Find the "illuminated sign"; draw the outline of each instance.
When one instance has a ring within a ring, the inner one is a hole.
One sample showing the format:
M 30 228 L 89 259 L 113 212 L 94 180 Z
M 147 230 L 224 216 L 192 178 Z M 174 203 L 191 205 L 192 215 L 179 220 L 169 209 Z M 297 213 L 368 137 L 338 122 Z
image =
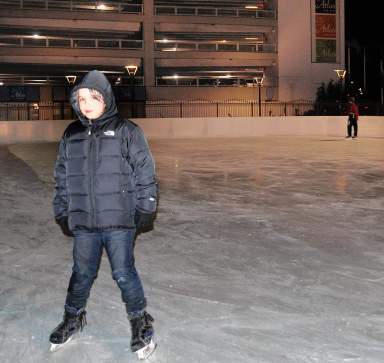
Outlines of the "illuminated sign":
M 340 18 L 339 0 L 312 0 L 312 61 L 316 63 L 338 63 L 340 51 L 340 42 L 339 38 Z

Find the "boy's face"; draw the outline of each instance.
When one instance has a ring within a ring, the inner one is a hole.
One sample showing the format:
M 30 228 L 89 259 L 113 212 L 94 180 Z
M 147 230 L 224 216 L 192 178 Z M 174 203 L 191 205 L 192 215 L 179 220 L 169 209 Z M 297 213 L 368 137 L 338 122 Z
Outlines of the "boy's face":
M 93 120 L 101 116 L 104 112 L 105 108 L 105 104 L 102 95 L 93 91 L 92 92 L 87 88 L 82 88 L 78 90 L 78 100 L 79 106 L 81 113 L 89 119 Z

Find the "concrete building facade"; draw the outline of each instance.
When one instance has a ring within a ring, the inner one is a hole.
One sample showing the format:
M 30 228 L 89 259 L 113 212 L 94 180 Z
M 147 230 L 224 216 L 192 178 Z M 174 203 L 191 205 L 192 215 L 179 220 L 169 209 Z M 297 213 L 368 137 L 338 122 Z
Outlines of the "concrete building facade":
M 250 100 L 260 97 L 264 100 L 280 100 L 285 101 L 314 98 L 315 92 L 320 83 L 336 78 L 335 68 L 344 68 L 344 0 L 210 0 L 206 1 L 176 0 L 87 1 L 29 0 L 0 1 L 0 101 L 17 101 L 17 94 L 21 101 L 24 88 L 38 85 L 40 101 L 64 100 L 68 94 L 67 76 L 80 76 L 92 69 L 98 69 L 104 72 L 115 86 L 122 100 Z M 313 53 L 323 49 L 319 45 L 334 47 L 335 57 L 316 58 Z M 135 76 L 128 76 L 125 66 L 138 66 Z M 316 9 L 325 9 L 325 14 L 316 15 Z M 263 84 L 259 87 L 256 82 L 263 76 Z M 324 31 L 317 40 L 321 26 Z M 335 44 L 326 38 L 335 38 Z

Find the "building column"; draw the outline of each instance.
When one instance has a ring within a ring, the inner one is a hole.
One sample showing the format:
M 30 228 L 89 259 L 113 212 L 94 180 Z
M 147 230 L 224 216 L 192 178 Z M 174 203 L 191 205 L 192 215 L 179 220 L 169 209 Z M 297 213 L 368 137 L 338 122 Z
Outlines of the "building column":
M 145 55 L 143 61 L 144 65 L 144 81 L 146 87 L 151 87 L 155 86 L 155 70 L 154 47 L 154 0 L 144 0 L 144 18 L 143 27 L 144 49 L 144 53 Z
M 53 113 L 52 89 L 52 86 L 40 86 L 40 90 L 39 115 L 39 119 L 42 120 L 51 120 L 54 118 Z

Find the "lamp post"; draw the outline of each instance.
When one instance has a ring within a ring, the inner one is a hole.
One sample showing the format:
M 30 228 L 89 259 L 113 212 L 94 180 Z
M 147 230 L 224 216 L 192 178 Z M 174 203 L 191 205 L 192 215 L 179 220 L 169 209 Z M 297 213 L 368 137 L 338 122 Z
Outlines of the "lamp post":
M 125 66 L 125 68 L 127 71 L 130 78 L 131 97 L 132 106 L 131 111 L 132 117 L 135 117 L 135 97 L 134 82 L 134 78 L 138 68 L 136 65 L 129 65 Z
M 71 90 L 74 85 L 76 81 L 77 77 L 76 75 L 66 75 L 65 77 L 69 85 L 69 89 L 71 92 Z M 64 102 L 62 102 L 61 107 L 61 117 L 63 120 L 64 116 Z M 71 116 L 73 119 L 73 110 L 71 106 Z M 70 95 L 70 92 L 69 93 Z M 70 103 L 70 100 L 69 101 Z
M 254 80 L 258 86 L 258 101 L 259 117 L 261 116 L 261 87 L 264 81 L 264 73 L 260 76 L 258 76 L 254 77 Z
M 338 78 L 339 84 L 339 104 L 340 114 L 342 110 L 341 106 L 343 90 L 343 81 L 345 77 L 346 73 L 346 70 L 344 69 L 336 69 L 334 70 L 336 73 Z

